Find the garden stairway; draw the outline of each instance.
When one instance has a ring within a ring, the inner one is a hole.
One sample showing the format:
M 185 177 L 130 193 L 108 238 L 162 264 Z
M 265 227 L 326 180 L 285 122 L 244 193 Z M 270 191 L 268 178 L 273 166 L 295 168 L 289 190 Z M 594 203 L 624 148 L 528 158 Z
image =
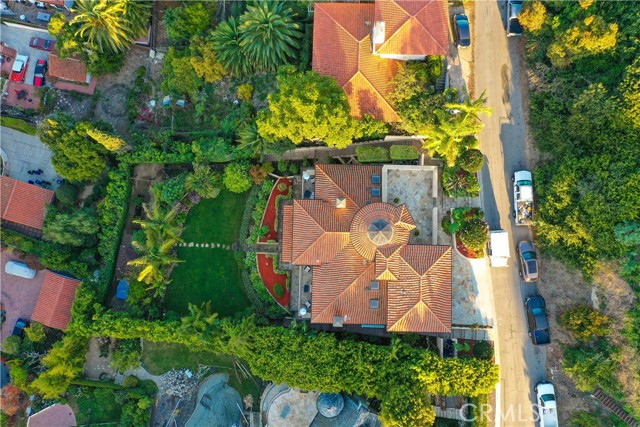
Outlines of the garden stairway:
M 599 388 L 598 387 L 592 395 L 592 396 L 603 404 L 606 408 L 617 416 L 631 427 L 640 427 L 640 423 L 639 423 L 626 411 L 622 407 L 615 399 L 609 395 Z

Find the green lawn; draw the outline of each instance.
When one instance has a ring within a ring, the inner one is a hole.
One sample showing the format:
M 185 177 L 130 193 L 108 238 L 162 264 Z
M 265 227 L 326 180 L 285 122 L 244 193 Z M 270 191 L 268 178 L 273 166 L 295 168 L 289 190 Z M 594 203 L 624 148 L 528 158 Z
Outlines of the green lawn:
M 113 423 L 115 426 L 119 422 L 121 413 L 121 407 L 115 400 L 115 395 L 113 390 L 105 388 L 85 388 L 91 391 L 89 394 L 83 394 L 79 396 L 71 396 L 68 402 L 75 412 L 78 425 L 92 424 Z
M 231 316 L 252 307 L 242 288 L 241 283 L 242 254 L 219 248 L 178 247 L 178 258 L 185 261 L 175 267 L 170 277 L 172 281 L 168 288 L 165 307 L 181 315 L 188 314 L 188 303 L 199 305 L 203 302 L 212 301 L 212 309 L 222 317 Z M 238 239 L 239 229 L 248 193 L 239 194 L 223 191 L 217 199 L 204 200 L 191 210 L 187 219 L 183 236 L 184 242 L 231 244 Z
M 184 345 L 171 343 L 157 343 L 148 341 L 144 341 L 144 349 L 142 355 L 142 364 L 145 369 L 152 374 L 159 375 L 173 369 L 181 369 L 185 368 L 193 371 L 197 371 L 199 364 L 215 367 L 217 372 L 225 372 L 229 374 L 229 384 L 240 392 L 243 397 L 250 394 L 255 398 L 259 395 L 260 387 L 253 379 L 243 379 L 242 375 L 239 382 L 234 368 L 231 356 L 223 354 L 217 354 L 209 352 L 194 352 Z
M 7 117 L 0 117 L 0 125 L 6 127 L 25 133 L 31 135 L 36 135 L 36 128 L 27 122 L 23 120 L 15 118 Z

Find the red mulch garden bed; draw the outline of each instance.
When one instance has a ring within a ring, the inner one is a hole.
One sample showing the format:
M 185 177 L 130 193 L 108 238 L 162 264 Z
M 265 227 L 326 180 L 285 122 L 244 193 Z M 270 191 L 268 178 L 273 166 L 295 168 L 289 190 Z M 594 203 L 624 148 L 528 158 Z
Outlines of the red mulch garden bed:
M 277 274 L 274 270 L 273 259 L 264 254 L 257 254 L 257 258 L 258 270 L 262 280 L 269 292 L 273 297 L 283 308 L 288 309 L 290 297 L 289 289 L 286 288 L 287 284 L 287 274 Z M 283 296 L 279 298 L 275 296 L 274 287 L 278 282 L 285 288 L 285 292 Z
M 471 249 L 466 247 L 461 241 L 461 240 L 457 234 L 456 235 L 456 247 L 459 252 L 464 256 L 468 258 L 473 259 L 481 258 L 483 256 L 479 256 Z
M 263 218 L 261 226 L 269 226 L 269 232 L 263 237 L 259 238 L 259 242 L 264 243 L 270 241 L 278 241 L 278 234 L 274 227 L 275 222 L 278 214 L 277 209 L 276 202 L 278 195 L 286 195 L 290 190 L 292 183 L 290 179 L 286 178 L 280 178 L 275 184 L 269 197 Z M 287 187 L 282 191 L 277 188 L 280 183 L 285 183 Z

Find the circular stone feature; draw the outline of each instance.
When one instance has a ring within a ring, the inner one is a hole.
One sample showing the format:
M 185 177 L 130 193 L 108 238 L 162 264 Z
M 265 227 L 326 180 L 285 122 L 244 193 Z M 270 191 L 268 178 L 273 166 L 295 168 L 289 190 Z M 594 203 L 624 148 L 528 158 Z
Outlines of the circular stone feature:
M 379 245 L 384 245 L 390 242 L 393 236 L 393 228 L 389 222 L 385 220 L 381 219 L 376 219 L 369 224 L 368 231 L 368 237 L 374 244 Z
M 318 396 L 317 403 L 317 408 L 319 413 L 323 416 L 327 418 L 334 418 L 340 414 L 344 407 L 344 398 L 339 394 L 333 394 L 323 393 Z

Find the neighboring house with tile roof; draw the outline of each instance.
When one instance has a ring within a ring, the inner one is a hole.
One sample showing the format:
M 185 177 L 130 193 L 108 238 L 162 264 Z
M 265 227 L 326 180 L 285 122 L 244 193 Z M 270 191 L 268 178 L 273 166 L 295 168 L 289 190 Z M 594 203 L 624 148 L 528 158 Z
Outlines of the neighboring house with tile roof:
M 3 226 L 28 235 L 36 237 L 41 237 L 47 207 L 54 199 L 54 192 L 35 185 L 30 184 L 5 176 L 0 176 L 0 214 Z
M 397 206 L 382 201 L 381 188 L 382 166 L 358 165 L 315 165 L 315 200 L 295 200 L 283 206 L 281 261 L 286 264 L 310 266 L 312 273 L 311 323 L 332 325 L 337 328 L 346 325 L 357 325 L 367 328 L 384 329 L 388 332 L 410 332 L 440 334 L 449 334 L 452 326 L 452 251 L 450 246 L 409 245 L 409 239 L 415 228 L 415 223 L 405 204 Z
M 71 318 L 71 311 L 75 296 L 76 290 L 80 283 L 79 281 L 51 271 L 46 270 L 43 284 L 34 309 L 31 319 L 49 327 L 62 330 L 66 329 Z
M 399 61 L 424 59 L 429 55 L 446 55 L 449 44 L 448 35 L 447 4 L 444 0 L 376 0 L 376 3 L 315 3 L 312 69 L 321 74 L 334 77 L 345 92 L 354 116 L 360 118 L 367 114 L 388 122 L 397 122 L 398 118 L 390 100 L 393 79 L 399 66 Z
M 27 427 L 73 427 L 77 426 L 77 423 L 74 412 L 70 406 L 66 404 L 54 404 L 28 417 Z
M 91 76 L 88 72 L 86 63 L 78 59 L 70 57 L 65 58 L 61 58 L 52 52 L 49 56 L 48 73 L 50 77 L 78 84 L 85 84 L 87 85 L 91 83 Z

